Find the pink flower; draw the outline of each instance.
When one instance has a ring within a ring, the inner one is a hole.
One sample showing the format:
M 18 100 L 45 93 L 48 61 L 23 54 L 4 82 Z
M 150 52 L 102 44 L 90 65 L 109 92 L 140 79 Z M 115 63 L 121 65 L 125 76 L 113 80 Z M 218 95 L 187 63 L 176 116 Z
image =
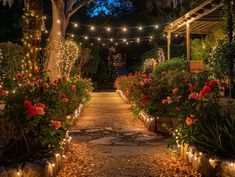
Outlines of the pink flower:
M 69 102 L 69 99 L 67 98 L 63 98 L 63 102 L 65 103 Z
M 167 103 L 170 104 L 173 102 L 172 98 L 168 96 L 167 99 Z
M 142 81 L 140 81 L 140 85 L 143 86 L 146 84 Z
M 71 88 L 72 91 L 76 91 L 77 90 L 76 85 L 72 85 Z
M 45 113 L 44 109 L 40 107 L 36 107 L 36 111 L 38 115 L 45 115 Z
M 194 88 L 192 84 L 190 82 L 189 85 L 189 90 L 191 94 L 194 90 Z
M 9 92 L 4 90 L 2 90 L 2 96 L 7 97 L 9 94 Z
M 188 97 L 189 99 L 193 99 L 197 100 L 199 98 L 199 94 L 195 92 L 192 92 Z
M 57 129 L 61 128 L 62 124 L 60 121 L 52 121 L 52 125 Z
M 180 89 L 176 88 L 175 89 L 174 88 L 172 92 L 174 93 L 172 94 L 177 94 L 179 90 Z
M 49 84 L 48 83 L 44 83 L 44 87 L 45 89 L 49 88 Z
M 163 99 L 162 102 L 162 104 L 165 104 L 169 101 L 167 99 Z
M 39 108 L 45 109 L 47 107 L 42 103 L 38 103 L 37 102 L 36 107 L 41 107 Z
M 180 107 L 178 106 L 176 106 L 175 109 L 176 111 L 180 111 Z

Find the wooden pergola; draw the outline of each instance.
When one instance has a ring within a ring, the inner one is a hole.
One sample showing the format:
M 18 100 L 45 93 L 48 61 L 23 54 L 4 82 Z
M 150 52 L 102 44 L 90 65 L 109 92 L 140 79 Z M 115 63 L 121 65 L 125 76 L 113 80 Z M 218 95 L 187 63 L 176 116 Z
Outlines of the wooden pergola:
M 171 45 L 171 39 L 172 33 L 175 34 L 185 34 L 186 32 L 186 36 L 187 60 L 189 61 L 191 57 L 190 52 L 190 34 L 209 34 L 214 30 L 221 28 L 225 25 L 224 20 L 223 10 L 222 8 L 224 4 L 219 0 L 207 0 L 194 9 L 182 16 L 181 17 L 165 27 L 164 31 L 167 32 L 168 54 L 168 61 L 170 60 L 171 56 L 170 54 L 171 50 L 170 51 Z

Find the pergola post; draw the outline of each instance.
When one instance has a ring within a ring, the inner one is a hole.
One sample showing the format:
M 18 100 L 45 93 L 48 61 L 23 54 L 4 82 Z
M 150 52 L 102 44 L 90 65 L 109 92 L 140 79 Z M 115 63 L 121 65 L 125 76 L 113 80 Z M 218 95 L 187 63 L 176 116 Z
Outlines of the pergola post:
M 168 43 L 168 49 L 167 47 L 168 51 L 168 62 L 170 62 L 171 54 L 171 31 L 168 31 L 167 38 L 167 42 L 168 40 L 167 45 Z
M 190 57 L 192 57 L 190 55 L 191 51 L 190 53 L 191 48 L 190 39 L 190 23 L 187 23 L 186 26 L 186 46 L 187 56 L 187 60 L 190 61 Z

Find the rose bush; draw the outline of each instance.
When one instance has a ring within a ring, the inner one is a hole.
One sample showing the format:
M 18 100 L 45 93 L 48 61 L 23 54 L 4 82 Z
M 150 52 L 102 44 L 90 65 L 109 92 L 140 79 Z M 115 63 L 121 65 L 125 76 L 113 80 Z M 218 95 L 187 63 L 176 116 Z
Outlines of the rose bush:
M 9 90 L 3 86 L 0 87 L 1 98 L 5 103 L 4 115 L 16 124 L 18 135 L 6 148 L 8 152 L 24 152 L 26 148 L 31 153 L 37 152 L 41 149 L 60 148 L 67 131 L 74 122 L 74 117 L 69 115 L 73 113 L 77 109 L 80 104 L 84 104 L 88 102 L 93 88 L 91 82 L 87 80 L 77 79 L 70 80 L 62 79 L 58 79 L 52 82 L 48 79 L 44 80 L 39 77 L 29 77 L 27 74 L 16 74 L 16 79 L 12 85 L 18 85 L 13 89 Z

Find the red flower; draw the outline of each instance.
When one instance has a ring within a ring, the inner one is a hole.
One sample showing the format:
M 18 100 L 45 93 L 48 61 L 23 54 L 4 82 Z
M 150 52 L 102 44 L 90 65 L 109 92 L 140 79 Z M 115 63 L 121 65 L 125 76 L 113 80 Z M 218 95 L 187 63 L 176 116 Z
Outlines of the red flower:
M 24 103 L 24 108 L 29 109 L 31 106 L 32 108 L 32 104 L 29 100 L 25 100 Z
M 140 85 L 143 86 L 146 84 L 142 81 L 140 81 Z
M 167 99 L 163 99 L 162 102 L 162 104 L 164 104 L 168 102 Z
M 2 96 L 7 97 L 9 94 L 9 92 L 4 90 L 2 90 Z
M 189 115 L 186 119 L 186 125 L 189 126 L 195 123 L 195 119 L 191 118 Z
M 72 85 L 71 88 L 72 91 L 76 91 L 77 90 L 76 85 Z
M 175 109 L 176 111 L 180 111 L 180 107 L 176 106 Z
M 28 109 L 29 116 L 32 116 L 30 117 L 37 115 L 37 112 L 36 107 L 32 106 L 31 105 Z
M 41 107 L 39 108 L 45 109 L 47 107 L 42 103 L 36 103 L 36 107 Z
M 170 104 L 173 102 L 172 98 L 168 96 L 167 99 L 167 103 Z
M 23 75 L 21 73 L 17 73 L 16 76 L 17 79 L 21 79 Z
M 49 88 L 49 84 L 48 83 L 44 83 L 44 87 L 45 89 Z
M 65 103 L 69 102 L 69 99 L 67 98 L 63 98 L 63 102 Z
M 208 85 L 208 86 L 213 87 L 217 86 L 218 84 L 218 82 L 214 80 L 212 81 L 210 81 Z
M 40 107 L 36 107 L 36 111 L 38 115 L 45 115 L 45 113 L 44 109 Z
M 211 88 L 208 86 L 204 86 L 202 90 L 201 90 L 199 94 L 199 98 L 201 98 L 207 94 L 211 92 Z
M 174 88 L 172 92 L 174 93 L 172 94 L 177 94 L 179 90 L 180 89 L 176 88 L 175 89 Z
M 228 84 L 225 82 L 223 82 L 219 85 L 221 85 L 221 87 L 228 88 Z
M 189 90 L 191 94 L 194 90 L 194 88 L 192 84 L 190 82 L 189 85 Z
M 192 92 L 188 97 L 189 99 L 193 99 L 197 100 L 199 98 L 199 94 L 195 92 Z
M 61 128 L 62 124 L 60 121 L 52 121 L 52 124 L 56 129 Z

